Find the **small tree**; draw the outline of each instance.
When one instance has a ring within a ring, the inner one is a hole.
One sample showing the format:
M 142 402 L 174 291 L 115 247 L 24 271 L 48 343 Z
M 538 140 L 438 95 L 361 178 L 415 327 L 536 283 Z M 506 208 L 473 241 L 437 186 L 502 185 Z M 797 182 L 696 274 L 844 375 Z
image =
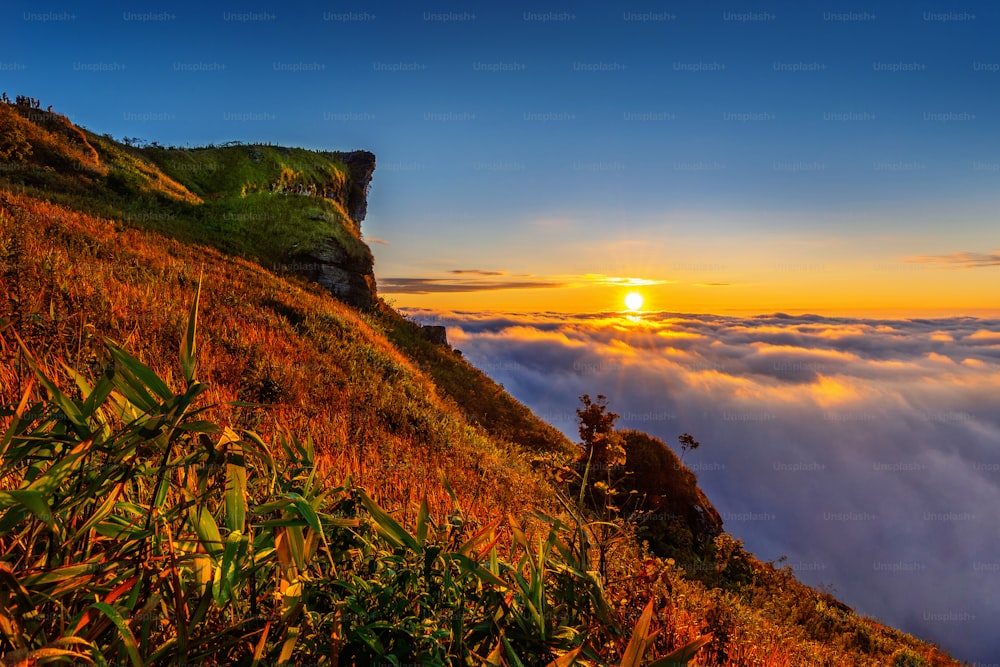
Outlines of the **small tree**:
M 688 433 L 684 433 L 678 437 L 682 451 L 681 461 L 688 450 L 693 450 L 698 448 L 700 444 L 693 436 Z
M 620 509 L 614 497 L 619 493 L 617 487 L 624 481 L 626 456 L 623 437 L 613 428 L 619 415 L 609 411 L 606 396 L 597 394 L 596 400 L 592 400 L 588 393 L 579 397 L 583 407 L 576 410 L 579 421 L 579 431 L 584 451 L 581 462 L 584 466 L 580 490 L 580 511 L 585 498 L 591 509 L 596 511 L 597 519 L 587 525 L 594 539 L 593 546 L 598 550 L 598 570 L 605 579 L 607 575 L 609 553 L 624 536 L 624 524 L 620 518 Z
M 579 398 L 584 408 L 577 408 L 576 413 L 580 421 L 579 426 L 580 437 L 587 457 L 594 468 L 602 467 L 606 468 L 624 462 L 624 451 L 615 433 L 614 427 L 619 415 L 608 411 L 606 395 L 598 394 L 595 401 L 590 398 L 589 394 L 584 394 Z

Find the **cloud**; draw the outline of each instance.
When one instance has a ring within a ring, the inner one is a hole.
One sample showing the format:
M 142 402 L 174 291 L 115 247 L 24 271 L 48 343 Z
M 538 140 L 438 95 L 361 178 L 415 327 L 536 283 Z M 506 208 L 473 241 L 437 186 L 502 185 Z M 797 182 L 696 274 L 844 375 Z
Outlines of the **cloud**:
M 506 275 L 506 272 L 502 271 L 493 271 L 473 269 L 452 269 L 448 273 L 458 275 L 496 276 Z
M 424 294 L 442 292 L 454 293 L 459 292 L 474 292 L 519 289 L 546 289 L 566 286 L 562 282 L 547 280 L 516 279 L 512 280 L 470 280 L 446 278 L 404 278 L 381 279 L 379 285 L 380 291 L 386 293 L 397 293 Z
M 658 280 L 633 277 L 609 276 L 601 274 L 585 274 L 585 275 L 574 278 L 575 282 L 625 287 L 638 287 L 671 284 L 678 282 L 673 280 Z
M 377 237 L 365 237 L 365 242 L 371 244 L 376 244 L 388 246 L 392 244 L 388 241 Z
M 512 276 L 504 280 L 493 279 L 509 274 L 505 271 L 469 269 L 454 269 L 447 271 L 448 276 L 434 277 L 400 277 L 379 279 L 379 291 L 386 293 L 398 293 L 425 294 L 439 292 L 481 292 L 517 289 L 545 289 L 561 287 L 579 287 L 596 285 L 615 287 L 638 287 L 665 284 L 676 281 L 657 280 L 632 277 L 609 276 L 602 274 L 562 275 L 542 277 L 523 274 Z
M 774 314 L 748 318 L 657 312 L 626 321 L 614 313 L 567 314 L 439 313 L 413 310 L 412 316 L 448 326 L 449 341 L 533 410 L 575 440 L 578 395 L 606 393 L 622 427 L 640 428 L 673 444 L 683 432 L 691 432 L 703 445 L 686 457 L 729 529 L 764 560 L 785 556 L 806 582 L 832 584 L 838 595 L 858 610 L 937 642 L 954 653 L 1000 656 L 994 621 L 1000 608 L 1000 558 L 994 546 L 1000 519 L 1000 391 L 1000 320 L 968 318 L 881 320 Z
M 1000 266 L 1000 250 L 991 254 L 968 252 L 959 252 L 946 255 L 930 255 L 913 257 L 905 260 L 910 263 L 932 263 L 949 265 L 955 268 L 983 268 Z

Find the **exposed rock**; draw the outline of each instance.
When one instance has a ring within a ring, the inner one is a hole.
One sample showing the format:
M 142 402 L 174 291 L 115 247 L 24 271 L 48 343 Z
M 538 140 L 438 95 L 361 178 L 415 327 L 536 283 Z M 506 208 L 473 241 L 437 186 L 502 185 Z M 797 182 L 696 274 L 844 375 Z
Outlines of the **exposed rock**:
M 435 345 L 448 346 L 446 331 L 446 327 L 438 325 L 422 325 L 421 330 L 424 337 L 430 342 Z
M 332 237 L 323 241 L 313 250 L 297 254 L 289 268 L 324 287 L 340 300 L 352 306 L 368 311 L 375 305 L 377 293 L 371 250 L 365 247 L 364 257 L 353 256 Z M 336 196 L 350 217 L 347 223 L 352 226 L 354 232 L 360 234 L 361 223 L 367 212 L 367 193 L 375 168 L 375 155 L 367 151 L 356 151 L 347 153 L 328 153 L 329 157 L 343 163 L 349 169 L 347 187 Z
M 299 254 L 285 268 L 301 275 L 321 285 L 343 302 L 363 310 L 369 310 L 375 305 L 377 289 L 373 271 L 373 261 L 370 254 L 365 259 L 358 259 L 350 256 L 335 238 L 329 238 L 320 243 L 314 250 Z
M 335 157 L 348 168 L 349 176 L 349 185 L 346 200 L 342 202 L 352 220 L 359 226 L 366 216 L 367 212 L 367 193 L 376 165 L 375 155 L 368 151 L 355 151 L 346 153 L 335 153 Z

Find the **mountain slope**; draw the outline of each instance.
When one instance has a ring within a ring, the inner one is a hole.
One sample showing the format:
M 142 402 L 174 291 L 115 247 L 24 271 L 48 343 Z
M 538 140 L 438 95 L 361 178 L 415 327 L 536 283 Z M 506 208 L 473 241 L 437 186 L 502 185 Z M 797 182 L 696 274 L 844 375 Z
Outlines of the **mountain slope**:
M 320 546 L 305 517 L 294 527 L 313 556 L 293 567 L 275 555 L 283 544 L 266 522 L 246 524 L 261 532 L 260 560 L 278 559 L 274 570 L 253 569 L 240 595 L 275 607 L 264 623 L 251 619 L 217 636 L 192 626 L 188 641 L 213 651 L 213 636 L 233 641 L 214 648 L 248 664 L 257 646 L 275 663 L 289 644 L 297 661 L 317 662 L 339 648 L 346 664 L 366 664 L 364 614 L 383 611 L 370 636 L 401 651 L 422 645 L 388 631 L 395 626 L 458 648 L 464 637 L 440 592 L 452 590 L 432 576 L 442 553 L 511 563 L 511 571 L 496 567 L 511 589 L 493 588 L 487 575 L 464 597 L 464 605 L 496 604 L 489 614 L 531 664 L 544 664 L 576 645 L 591 665 L 620 661 L 641 608 L 653 603 L 658 631 L 647 655 L 662 655 L 707 632 L 714 638 L 698 655 L 704 665 L 955 665 L 933 647 L 856 614 L 835 599 L 796 582 L 790 571 L 757 561 L 729 536 L 700 526 L 694 505 L 713 513 L 694 477 L 659 440 L 626 432 L 636 473 L 669 462 L 679 469 L 643 481 L 665 513 L 680 514 L 692 541 L 715 536 L 706 550 L 686 556 L 693 546 L 669 541 L 675 560 L 642 551 L 632 522 L 609 521 L 601 544 L 575 551 L 578 521 L 598 522 L 568 502 L 560 473 L 578 450 L 448 348 L 427 342 L 419 329 L 383 304 L 368 312 L 349 306 L 312 282 L 261 259 L 273 250 L 247 250 L 203 229 L 205 206 L 232 206 L 256 196 L 294 224 L 314 197 L 241 192 L 248 181 L 177 166 L 190 154 L 155 148 L 140 152 L 80 130 L 101 163 L 123 164 L 129 155 L 149 173 L 125 183 L 135 206 L 123 214 L 124 198 L 97 169 L 82 178 L 72 165 L 94 157 L 70 130 L 46 129 L 21 109 L 4 117 L 5 146 L 29 145 L 30 156 L 9 154 L 0 203 L 0 430 L 6 434 L 0 492 L 0 594 L 4 611 L 25 604 L 48 605 L 68 585 L 60 574 L 70 563 L 46 561 L 46 549 L 25 549 L 25 536 L 46 535 L 52 551 L 79 522 L 72 513 L 55 519 L 44 512 L 15 514 L 9 492 L 32 484 L 22 467 L 7 466 L 9 434 L 48 413 L 60 439 L 69 440 L 67 407 L 41 409 L 54 398 L 31 368 L 28 355 L 71 397 L 85 399 L 70 369 L 95 382 L 120 370 L 104 339 L 122 345 L 178 395 L 193 386 L 176 359 L 199 284 L 197 378 L 204 386 L 195 428 L 254 432 L 291 477 L 279 498 L 250 507 L 268 509 L 308 492 L 281 442 L 313 443 L 317 495 L 313 501 L 332 542 Z M 121 661 L 128 657 L 115 626 L 86 616 L 95 594 L 89 590 L 65 603 L 80 612 L 43 607 L 30 632 L 5 611 L 0 616 L 0 652 L 26 651 L 39 636 L 70 636 L 74 628 Z M 155 628 L 145 622 L 158 603 L 124 623 L 132 631 L 174 652 L 181 615 L 208 608 L 205 625 L 230 623 L 235 607 L 211 585 L 178 607 L 166 594 L 192 590 L 189 580 L 163 584 L 178 567 L 162 564 L 163 609 Z M 428 523 L 418 505 L 424 497 L 441 541 L 414 559 L 399 531 L 370 527 L 378 512 L 361 512 L 357 493 L 341 502 L 340 486 L 362 489 L 415 535 Z M 266 148 L 261 154 L 296 160 L 303 183 L 315 185 L 333 173 L 329 154 L 298 155 L 294 149 Z M 190 150 L 192 166 L 226 159 L 247 176 L 253 147 Z M 608 552 L 609 573 L 597 592 L 571 571 L 599 546 Z M 183 522 L 172 538 L 192 565 L 179 567 L 184 576 L 198 578 L 199 540 Z M 128 608 L 114 593 L 128 578 L 91 580 L 109 606 Z M 402 579 L 436 590 L 417 614 Z M 79 542 L 114 556 L 112 536 L 86 533 Z M 346 187 L 323 211 L 361 211 Z M 548 586 L 515 587 L 514 569 L 526 582 L 549 571 Z M 370 551 L 378 536 L 396 545 L 381 556 Z M 540 626 L 517 614 L 533 599 Z M 210 448 L 219 435 L 213 430 L 189 441 Z M 344 530 L 344 520 L 363 523 L 354 538 Z M 546 546 L 551 567 L 533 566 Z M 155 191 L 156 173 L 176 185 Z M 87 575 L 115 572 L 113 559 Z M 276 483 L 251 477 L 249 483 L 269 489 Z M 272 167 L 250 184 L 267 184 Z M 288 570 L 297 568 L 307 575 L 293 582 Z M 218 521 L 230 518 L 219 498 Z M 465 542 L 483 528 L 483 542 Z M 672 539 L 666 529 L 649 542 Z
M 230 254 L 252 259 L 272 269 L 302 275 L 322 285 L 348 304 L 367 309 L 374 306 L 376 295 L 372 252 L 361 239 L 360 225 L 365 215 L 367 188 L 375 168 L 375 156 L 365 151 L 338 153 L 255 145 L 233 145 L 188 149 L 153 147 L 140 149 L 72 125 L 65 116 L 22 105 L 0 104 L 0 157 L 7 161 L 0 173 L 0 183 L 102 216 L 125 219 L 183 241 L 209 245 Z

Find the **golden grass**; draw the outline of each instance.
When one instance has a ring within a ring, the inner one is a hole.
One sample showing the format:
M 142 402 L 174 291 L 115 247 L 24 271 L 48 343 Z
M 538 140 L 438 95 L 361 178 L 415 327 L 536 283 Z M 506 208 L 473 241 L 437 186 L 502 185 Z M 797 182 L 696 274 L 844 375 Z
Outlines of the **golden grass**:
M 419 502 L 426 498 L 431 515 L 441 522 L 454 507 L 442 481 L 448 479 L 472 523 L 481 526 L 514 513 L 527 523 L 529 539 L 542 523 L 528 519 L 533 511 L 561 516 L 552 484 L 526 461 L 530 458 L 510 430 L 500 439 L 478 424 L 414 362 L 433 360 L 432 352 L 403 354 L 387 337 L 385 320 L 359 314 L 311 284 L 267 272 L 255 264 L 17 194 L 0 192 L 0 406 L 18 404 L 24 391 L 41 401 L 41 389 L 28 389 L 31 375 L 15 342 L 15 333 L 42 362 L 45 372 L 68 388 L 61 365 L 89 371 L 102 359 L 101 339 L 105 336 L 123 345 L 178 393 L 186 387 L 176 354 L 198 283 L 202 284 L 199 324 L 199 379 L 210 384 L 203 397 L 212 406 L 204 418 L 235 429 L 252 428 L 268 443 L 289 435 L 316 443 L 316 466 L 321 478 L 332 484 L 351 478 L 407 527 L 416 524 Z M 624 627 L 631 627 L 648 598 L 656 599 L 653 627 L 660 630 L 650 651 L 660 656 L 710 631 L 716 639 L 699 654 L 703 665 L 887 665 L 893 652 L 906 648 L 922 654 L 928 665 L 957 665 L 932 648 L 877 623 L 838 609 L 819 609 L 822 596 L 770 566 L 747 557 L 757 586 L 740 592 L 724 592 L 687 579 L 677 567 L 648 556 L 628 539 L 613 554 L 605 591 Z M 609 660 L 621 657 L 627 640 L 597 627 L 595 634 Z M 507 528 L 498 529 L 497 549 L 513 563 L 522 551 Z M 807 623 L 828 618 L 839 630 L 820 642 L 804 629 Z M 860 651 L 848 634 L 868 633 L 872 650 Z M 473 411 L 490 414 L 481 404 Z

